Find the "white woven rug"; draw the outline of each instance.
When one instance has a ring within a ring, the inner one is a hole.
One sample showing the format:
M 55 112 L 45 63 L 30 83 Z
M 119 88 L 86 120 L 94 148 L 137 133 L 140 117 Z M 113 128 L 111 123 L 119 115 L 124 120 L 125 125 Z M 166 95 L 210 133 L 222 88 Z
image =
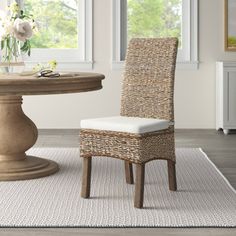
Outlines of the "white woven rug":
M 29 152 L 30 154 L 49 158 L 58 162 L 61 168 L 60 172 L 49 177 L 27 181 L 7 182 L 0 182 L 0 226 L 5 227 L 117 227 L 236 227 L 236 192 L 222 175 L 200 149 L 177 149 L 177 167 L 178 189 L 177 193 L 168 191 L 166 161 L 154 161 L 147 164 L 144 203 L 145 208 L 141 210 L 133 208 L 133 200 L 134 186 L 125 184 L 124 165 L 122 161 L 109 158 L 93 158 L 92 185 L 92 198 L 87 200 L 80 198 L 81 176 L 82 167 L 78 148 L 36 148 Z

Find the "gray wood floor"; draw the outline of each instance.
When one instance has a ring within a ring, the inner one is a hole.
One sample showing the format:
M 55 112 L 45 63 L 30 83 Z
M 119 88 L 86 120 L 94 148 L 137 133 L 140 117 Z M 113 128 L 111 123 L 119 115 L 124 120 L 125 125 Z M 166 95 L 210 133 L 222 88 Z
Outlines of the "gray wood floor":
M 206 152 L 209 157 L 216 165 L 230 182 L 233 187 L 236 188 L 236 134 L 233 134 L 226 136 L 219 132 L 212 130 L 176 130 L 176 147 L 201 147 Z M 66 236 L 83 235 L 103 235 L 105 236 L 110 235 L 114 236 L 121 235 L 132 235 L 139 236 L 144 235 L 148 236 L 171 235 L 179 235 L 202 236 L 208 235 L 217 236 L 221 235 L 224 236 L 236 236 L 236 229 L 203 228 L 201 229 L 173 229 L 169 228 L 145 229 L 63 229 L 57 228 L 55 229 L 0 229 L 0 236 L 6 236 L 25 235 L 40 236 L 44 235 L 57 236 L 68 235 Z M 78 131 L 74 130 L 41 130 L 36 146 L 41 147 L 77 147 L 78 143 Z

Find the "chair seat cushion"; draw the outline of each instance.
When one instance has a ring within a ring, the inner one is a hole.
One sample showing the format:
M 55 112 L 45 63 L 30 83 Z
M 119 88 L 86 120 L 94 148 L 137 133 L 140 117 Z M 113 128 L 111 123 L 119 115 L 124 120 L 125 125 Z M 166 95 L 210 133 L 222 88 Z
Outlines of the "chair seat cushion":
M 169 121 L 167 120 L 155 119 L 147 118 L 131 117 L 119 116 L 115 116 L 113 117 L 99 118 L 82 120 L 81 123 L 81 128 L 84 129 L 92 129 L 108 131 L 124 132 L 131 133 L 140 134 L 144 133 L 157 131 L 167 129 L 169 126 Z

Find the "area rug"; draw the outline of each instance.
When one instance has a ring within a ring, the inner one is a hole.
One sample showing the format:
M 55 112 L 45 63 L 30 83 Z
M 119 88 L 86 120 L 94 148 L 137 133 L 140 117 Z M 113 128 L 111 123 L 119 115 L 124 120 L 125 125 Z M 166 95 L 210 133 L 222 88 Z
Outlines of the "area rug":
M 51 159 L 60 163 L 60 171 L 52 176 L 33 180 L 10 182 L 0 182 L 0 227 L 7 227 L 236 227 L 236 192 L 215 166 L 200 149 L 177 149 L 177 169 L 178 191 L 172 192 L 168 190 L 168 185 L 166 161 L 153 161 L 147 164 L 146 171 L 144 209 L 135 209 L 133 206 L 134 186 L 125 184 L 124 169 L 124 162 L 109 158 L 94 158 L 93 162 L 91 199 L 84 199 L 80 198 L 82 164 L 78 148 L 36 148 L 31 150 L 30 154 Z

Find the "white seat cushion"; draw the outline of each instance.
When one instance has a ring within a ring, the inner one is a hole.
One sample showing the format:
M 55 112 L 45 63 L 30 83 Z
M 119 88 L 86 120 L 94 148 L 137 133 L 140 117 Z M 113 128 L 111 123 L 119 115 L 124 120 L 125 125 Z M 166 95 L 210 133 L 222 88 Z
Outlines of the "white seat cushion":
M 120 116 L 117 116 L 113 117 L 108 117 L 104 118 L 90 119 L 82 120 L 81 123 L 81 128 L 84 129 L 91 129 L 121 132 L 140 134 L 144 133 L 157 131 L 161 130 L 166 129 L 169 127 L 169 121 L 167 120 L 153 119 L 148 118 L 130 117 Z

